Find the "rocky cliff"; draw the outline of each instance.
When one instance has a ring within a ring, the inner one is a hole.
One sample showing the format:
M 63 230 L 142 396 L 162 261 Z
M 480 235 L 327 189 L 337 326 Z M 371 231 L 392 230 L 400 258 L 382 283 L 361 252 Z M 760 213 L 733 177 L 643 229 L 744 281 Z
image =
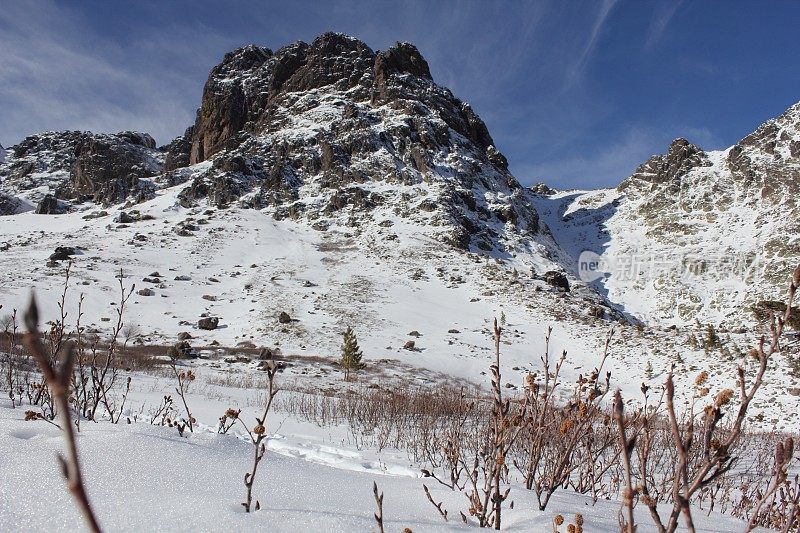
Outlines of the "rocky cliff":
M 396 216 L 432 229 L 437 239 L 461 248 L 501 253 L 543 232 L 525 190 L 509 172 L 506 159 L 497 149 L 485 125 L 470 106 L 433 81 L 427 62 L 413 45 L 401 42 L 385 51 L 373 51 L 365 43 L 343 34 L 326 33 L 309 44 L 300 41 L 276 50 L 250 45 L 229 53 L 209 73 L 195 123 L 181 136 L 159 150 L 146 134 L 96 135 L 76 132 L 50 133 L 30 137 L 14 147 L 10 158 L 0 166 L 0 186 L 5 194 L 29 203 L 43 213 L 64 211 L 86 200 L 104 203 L 136 202 L 153 196 L 154 190 L 187 182 L 180 199 L 185 206 L 207 201 L 216 206 L 236 205 L 267 210 L 277 219 L 303 219 L 321 230 L 335 222 L 355 226 L 372 221 L 389 225 Z

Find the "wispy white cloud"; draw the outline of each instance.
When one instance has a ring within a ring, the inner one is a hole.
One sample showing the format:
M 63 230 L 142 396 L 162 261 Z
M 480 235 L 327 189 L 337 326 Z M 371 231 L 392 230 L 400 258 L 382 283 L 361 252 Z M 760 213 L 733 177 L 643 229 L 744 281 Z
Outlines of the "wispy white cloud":
M 649 49 L 656 45 L 662 38 L 669 23 L 683 3 L 683 0 L 670 0 L 660 5 L 661 6 L 654 13 L 647 32 L 647 37 L 644 45 L 645 49 Z
M 651 130 L 635 127 L 629 129 L 622 137 L 605 144 L 590 151 L 513 169 L 520 180 L 526 184 L 542 181 L 560 188 L 588 188 L 618 183 L 633 172 L 636 167 L 657 151 L 658 138 Z
M 572 67 L 569 76 L 570 82 L 574 82 L 579 79 L 589 59 L 592 55 L 602 35 L 603 28 L 610 14 L 618 0 L 603 0 L 595 17 L 595 19 L 585 44 L 576 61 Z
M 43 2 L 14 2 L 0 11 L 0 103 L 4 115 L 0 125 L 0 141 L 8 145 L 19 141 L 25 135 L 44 130 L 76 129 L 108 132 L 134 129 L 151 132 L 160 142 L 165 142 L 193 121 L 193 105 L 188 105 L 187 93 L 192 93 L 193 99 L 199 104 L 201 80 L 186 77 L 187 72 L 197 71 L 197 64 L 213 64 L 220 39 L 207 28 L 175 27 L 160 33 L 145 30 L 138 37 L 121 45 L 100 36 L 79 13 L 54 3 Z M 196 39 L 202 30 L 203 40 Z

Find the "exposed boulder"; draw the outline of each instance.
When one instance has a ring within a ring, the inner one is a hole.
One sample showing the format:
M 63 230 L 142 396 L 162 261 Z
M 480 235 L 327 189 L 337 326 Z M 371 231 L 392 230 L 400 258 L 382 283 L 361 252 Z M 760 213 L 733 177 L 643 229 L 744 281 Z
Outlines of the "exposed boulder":
M 215 330 L 218 326 L 219 322 L 219 318 L 215 317 L 205 317 L 198 320 L 198 328 L 205 330 Z
M 570 287 L 569 282 L 567 276 L 563 272 L 557 271 L 547 271 L 543 276 L 544 280 L 550 285 L 566 292 L 570 292 Z
M 43 199 L 39 201 L 35 210 L 36 214 L 44 214 L 48 215 L 59 214 L 63 211 L 60 208 L 58 200 L 52 195 L 48 194 Z
M 55 250 L 49 257 L 50 261 L 55 261 L 68 260 L 79 252 L 73 247 L 65 246 L 58 246 Z

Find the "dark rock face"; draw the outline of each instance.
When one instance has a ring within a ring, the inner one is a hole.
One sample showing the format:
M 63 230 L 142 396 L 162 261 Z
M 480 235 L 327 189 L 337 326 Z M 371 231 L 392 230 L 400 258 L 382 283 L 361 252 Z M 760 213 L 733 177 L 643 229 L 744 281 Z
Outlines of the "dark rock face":
M 147 155 L 142 149 L 154 150 L 156 144 L 149 135 L 126 132 L 117 136 L 105 138 L 94 136 L 83 141 L 76 149 L 76 160 L 72 170 L 72 187 L 75 193 L 91 197 L 104 204 L 120 203 L 132 195 L 139 201 L 149 198 L 153 191 L 146 184 L 139 181 L 156 174 L 145 159 Z
M 569 282 L 567 276 L 563 272 L 555 271 L 549 271 L 544 274 L 544 280 L 550 285 L 569 293 L 570 289 Z
M 190 156 L 192 143 L 192 139 L 194 127 L 190 126 L 182 136 L 176 138 L 162 149 L 166 154 L 164 164 L 164 171 L 167 172 L 190 165 Z

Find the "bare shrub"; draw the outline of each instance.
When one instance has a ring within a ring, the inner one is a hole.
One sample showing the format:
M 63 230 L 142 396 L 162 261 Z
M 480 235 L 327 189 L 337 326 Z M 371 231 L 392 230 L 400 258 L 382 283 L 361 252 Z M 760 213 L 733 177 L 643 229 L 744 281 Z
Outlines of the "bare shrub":
M 618 453 L 615 449 L 615 437 L 609 429 L 609 416 L 604 412 L 603 401 L 609 390 L 610 371 L 601 381 L 602 368 L 607 358 L 611 335 L 606 340 L 600 364 L 589 376 L 579 376 L 566 405 L 561 405 L 556 396 L 560 382 L 561 369 L 568 353 L 563 352 L 552 373 L 549 352 L 551 327 L 545 339 L 545 352 L 542 356 L 542 378 L 530 373 L 526 378 L 525 396 L 529 411 L 520 441 L 521 451 L 519 458 L 515 463 L 523 474 L 526 488 L 535 491 L 540 510 L 544 510 L 553 494 L 558 488 L 569 483 L 573 474 L 581 469 L 578 486 L 583 490 L 597 492 L 596 485 L 616 462 Z
M 28 332 L 25 336 L 24 341 L 26 346 L 39 365 L 47 385 L 51 390 L 62 419 L 62 427 L 64 438 L 67 448 L 67 457 L 59 456 L 59 460 L 69 488 L 76 502 L 83 514 L 87 525 L 90 530 L 96 532 L 100 532 L 100 527 L 87 496 L 83 481 L 73 426 L 71 418 L 69 402 L 69 390 L 73 375 L 75 353 L 73 345 L 68 346 L 62 363 L 59 367 L 54 366 L 53 362 L 45 353 L 38 335 L 39 314 L 33 299 L 24 318 Z
M 269 380 L 269 384 L 267 394 L 267 398 L 262 416 L 256 418 L 257 424 L 251 429 L 245 424 L 237 414 L 236 420 L 240 421 L 245 428 L 250 439 L 254 447 L 254 455 L 252 470 L 244 475 L 244 482 L 246 489 L 246 500 L 242 503 L 247 513 L 251 512 L 252 502 L 252 489 L 259 464 L 266 452 L 266 447 L 263 441 L 267 438 L 266 429 L 266 420 L 272 406 L 277 390 L 274 379 L 277 372 L 276 368 L 271 364 L 267 369 Z M 260 510 L 260 502 L 256 499 L 255 510 Z
M 691 503 L 699 494 L 724 478 L 737 463 L 747 411 L 762 383 L 770 358 L 782 348 L 780 343 L 785 324 L 789 321 L 794 297 L 800 282 L 800 266 L 794 272 L 789 288 L 785 310 L 782 317 L 772 313 L 769 342 L 764 335 L 749 355 L 757 364 L 754 375 L 748 386 L 744 365 L 738 366 L 739 407 L 732 422 L 724 426 L 720 424 L 726 408 L 736 395 L 732 389 L 721 390 L 697 415 L 694 409 L 698 401 L 709 396 L 709 388 L 705 386 L 708 373 L 702 372 L 695 381 L 695 389 L 688 413 L 679 418 L 675 408 L 675 389 L 672 371 L 668 374 L 665 386 L 665 407 L 672 442 L 661 444 L 664 450 L 675 449 L 676 460 L 665 465 L 668 475 L 662 479 L 670 479 L 669 490 L 672 508 L 668 516 L 663 516 L 657 507 L 659 493 L 653 498 L 650 482 L 654 479 L 651 473 L 652 465 L 648 463 L 649 458 L 661 450 L 655 450 L 650 424 L 643 427 L 645 448 L 640 456 L 640 483 L 637 490 L 659 532 L 675 532 L 681 513 L 689 531 L 695 531 Z M 763 500 L 760 498 L 753 512 L 753 517 L 757 517 Z M 630 515 L 627 527 L 632 531 L 636 527 Z M 663 483 L 661 494 L 666 492 Z M 782 467 L 776 463 L 776 471 Z

